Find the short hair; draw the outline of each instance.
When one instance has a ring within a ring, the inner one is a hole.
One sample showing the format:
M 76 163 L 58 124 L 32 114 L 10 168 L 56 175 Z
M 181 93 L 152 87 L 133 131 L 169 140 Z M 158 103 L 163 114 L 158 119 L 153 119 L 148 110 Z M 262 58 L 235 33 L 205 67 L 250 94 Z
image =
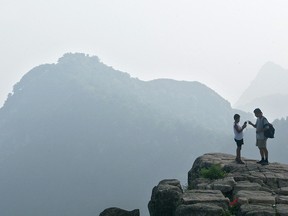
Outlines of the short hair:
M 254 113 L 262 113 L 262 111 L 258 108 L 257 107 L 254 111 Z
M 241 118 L 240 117 L 240 115 L 239 114 L 235 114 L 234 116 L 234 120 Z

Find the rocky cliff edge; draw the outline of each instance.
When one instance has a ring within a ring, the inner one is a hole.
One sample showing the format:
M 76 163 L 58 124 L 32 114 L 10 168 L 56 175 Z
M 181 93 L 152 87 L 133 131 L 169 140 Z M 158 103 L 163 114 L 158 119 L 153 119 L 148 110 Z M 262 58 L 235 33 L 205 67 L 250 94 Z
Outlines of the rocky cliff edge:
M 226 216 L 232 215 L 243 216 L 288 216 L 288 164 L 272 163 L 268 165 L 257 164 L 255 160 L 243 158 L 246 164 L 237 164 L 235 161 L 235 156 L 221 153 L 209 153 L 197 158 L 188 174 L 188 184 L 187 188 L 183 188 L 177 179 L 168 179 L 160 181 L 158 185 L 153 188 L 151 199 L 148 205 L 149 211 L 151 216 L 190 216 L 194 215 L 209 216 L 221 215 Z M 203 171 L 209 172 L 215 165 L 220 169 L 212 172 L 220 172 L 225 174 L 218 178 L 214 178 L 208 175 L 203 177 Z

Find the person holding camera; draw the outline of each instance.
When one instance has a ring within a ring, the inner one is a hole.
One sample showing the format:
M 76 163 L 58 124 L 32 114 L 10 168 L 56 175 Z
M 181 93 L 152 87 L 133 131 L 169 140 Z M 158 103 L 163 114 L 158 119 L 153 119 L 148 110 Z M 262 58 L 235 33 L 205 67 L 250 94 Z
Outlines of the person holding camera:
M 266 118 L 263 115 L 262 111 L 258 108 L 257 107 L 254 111 L 254 114 L 257 118 L 257 120 L 255 124 L 249 121 L 247 122 L 251 125 L 255 128 L 256 128 L 256 145 L 259 149 L 260 154 L 261 156 L 261 160 L 256 163 L 258 163 L 262 165 L 267 165 L 269 164 L 268 157 L 267 143 L 267 139 L 264 135 L 264 131 L 269 129 L 268 122 Z
M 235 161 L 239 164 L 244 164 L 244 163 L 241 159 L 241 150 L 242 146 L 244 143 L 244 138 L 243 140 L 244 134 L 243 136 L 243 131 L 246 127 L 247 126 L 247 122 L 244 122 L 244 123 L 241 127 L 239 123 L 240 121 L 240 116 L 239 114 L 235 114 L 234 117 L 234 123 L 233 127 L 234 131 L 234 139 L 236 143 L 237 147 L 236 152 L 236 157 Z

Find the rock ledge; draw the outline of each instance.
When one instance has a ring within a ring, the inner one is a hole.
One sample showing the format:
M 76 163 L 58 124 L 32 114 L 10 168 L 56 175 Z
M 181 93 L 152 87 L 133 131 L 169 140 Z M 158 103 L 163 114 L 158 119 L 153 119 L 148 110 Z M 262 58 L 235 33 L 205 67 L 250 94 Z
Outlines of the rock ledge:
M 209 153 L 197 158 L 188 174 L 188 189 L 183 190 L 179 181 L 174 179 L 161 181 L 158 185 L 153 188 L 151 199 L 148 205 L 149 211 L 151 216 L 185 216 L 198 215 L 213 216 L 218 215 L 257 216 L 273 216 L 277 215 L 284 216 L 288 216 L 288 164 L 273 163 L 264 166 L 256 163 L 256 160 L 247 159 L 243 158 L 246 164 L 237 164 L 235 161 L 235 156 L 221 153 Z M 219 164 L 227 174 L 224 178 L 215 180 L 206 179 L 200 177 L 200 170 L 203 168 L 209 168 L 214 164 Z M 238 206 L 237 210 L 232 212 L 231 205 Z

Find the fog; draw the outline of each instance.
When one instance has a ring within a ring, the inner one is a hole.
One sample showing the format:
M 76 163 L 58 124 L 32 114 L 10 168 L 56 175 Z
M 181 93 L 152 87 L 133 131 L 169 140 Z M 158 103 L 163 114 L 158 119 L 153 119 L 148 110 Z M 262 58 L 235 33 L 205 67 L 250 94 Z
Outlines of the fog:
M 185 184 L 187 173 L 196 157 L 208 151 L 220 151 L 230 145 L 232 111 L 230 104 L 212 90 L 198 82 L 185 82 L 163 79 L 146 82 L 131 77 L 127 74 L 106 66 L 95 57 L 90 57 L 83 54 L 65 54 L 57 64 L 41 65 L 28 72 L 14 88 L 6 103 L 0 111 L 0 190 L 2 195 L 0 199 L 1 216 L 39 215 L 46 216 L 78 215 L 93 216 L 108 207 L 115 206 L 127 209 L 139 208 L 142 215 L 148 215 L 147 205 L 153 187 L 163 178 L 178 178 Z M 252 119 L 251 115 L 241 114 L 244 119 Z
M 55 63 L 60 56 L 67 52 L 80 52 L 99 56 L 103 62 L 142 80 L 149 80 L 157 78 L 172 78 L 177 80 L 200 81 L 215 90 L 233 104 L 237 101 L 243 90 L 247 88 L 263 64 L 269 60 L 288 69 L 288 45 L 287 41 L 288 35 L 288 2 L 284 0 L 255 0 L 251 1 L 229 0 L 205 0 L 201 1 L 177 0 L 124 0 L 120 1 L 112 0 L 80 0 L 59 0 L 43 1 L 35 0 L 19 1 L 0 0 L 0 56 L 1 60 L 0 69 L 0 107 L 4 102 L 8 93 L 12 91 L 12 86 L 28 71 L 35 66 L 44 63 Z
M 73 54 L 69 53 L 61 57 L 56 64 L 45 64 L 32 68 L 14 87 L 5 104 L 0 110 L 0 189 L 1 193 L 0 202 L 1 216 L 20 216 L 24 215 L 61 216 L 65 215 L 74 216 L 82 215 L 89 216 L 97 215 L 106 208 L 116 206 L 126 209 L 140 208 L 141 215 L 148 215 L 147 204 L 150 198 L 152 189 L 161 179 L 176 178 L 185 186 L 188 171 L 197 157 L 208 152 L 223 152 L 234 154 L 235 150 L 232 128 L 234 112 L 240 113 L 242 121 L 248 120 L 255 121 L 255 117 L 250 113 L 232 109 L 231 104 L 210 88 L 199 82 L 176 81 L 169 79 L 161 79 L 150 81 L 142 81 L 106 65 L 96 57 L 78 53 Z M 286 132 L 288 127 L 288 120 L 281 119 L 273 122 L 277 132 L 276 139 L 269 140 L 270 162 L 287 162 Z M 250 126 L 245 132 L 245 147 L 242 152 L 244 157 L 257 159 L 259 154 L 255 146 L 255 130 Z M 277 66 L 270 63 L 264 67 L 264 72 L 271 68 L 274 70 Z M 256 80 L 254 89 L 263 92 L 256 84 L 264 80 Z M 278 67 L 279 73 L 286 73 L 282 68 Z
M 26 214 L 59 215 L 93 215 L 113 205 L 128 209 L 140 208 L 144 215 L 148 214 L 147 204 L 153 186 L 164 178 L 178 178 L 185 185 L 186 175 L 196 157 L 208 151 L 235 153 L 232 128 L 232 117 L 235 112 L 241 113 L 242 120 L 256 120 L 250 112 L 260 103 L 268 105 L 263 110 L 270 121 L 278 117 L 286 117 L 288 108 L 286 88 L 277 88 L 277 102 L 270 102 L 276 97 L 263 94 L 265 86 L 269 86 L 271 71 L 278 71 L 271 86 L 276 86 L 280 79 L 286 87 L 288 80 L 287 72 L 288 64 L 288 25 L 287 0 L 255 0 L 251 1 L 229 0 L 205 0 L 201 1 L 181 0 L 123 0 L 119 1 L 113 0 L 58 0 L 44 1 L 38 0 L 16 1 L 0 0 L 0 108 L 0 175 L 1 207 L 5 216 Z M 270 162 L 287 162 L 286 132 L 288 127 L 287 119 L 276 120 L 276 138 L 271 140 Z M 258 159 L 258 151 L 254 145 L 255 131 L 250 127 L 247 132 L 243 156 Z M 243 111 L 231 108 L 242 96 Z M 64 53 L 79 53 L 70 54 L 58 61 Z M 266 73 L 265 77 L 259 77 L 259 71 Z M 162 78 L 169 78 L 185 82 L 174 81 Z M 84 54 L 101 58 L 90 57 Z

